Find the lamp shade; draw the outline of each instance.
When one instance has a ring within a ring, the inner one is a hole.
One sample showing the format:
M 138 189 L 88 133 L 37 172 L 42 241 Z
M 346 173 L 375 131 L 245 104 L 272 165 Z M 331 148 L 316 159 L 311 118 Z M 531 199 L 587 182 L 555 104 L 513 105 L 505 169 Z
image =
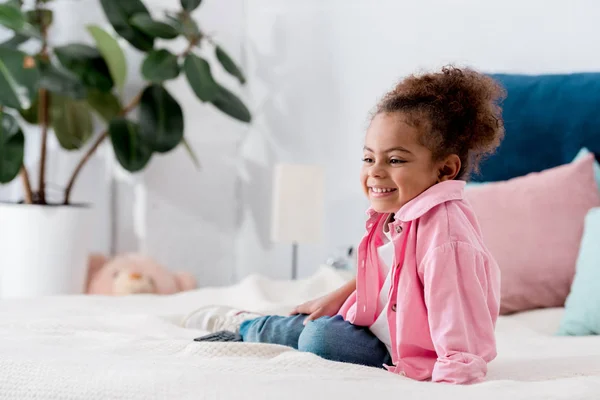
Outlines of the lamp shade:
M 318 242 L 322 236 L 322 230 L 324 210 L 324 172 L 321 167 L 312 165 L 286 164 L 280 164 L 275 167 L 274 176 L 272 227 L 272 240 L 276 242 L 301 243 L 311 243 Z

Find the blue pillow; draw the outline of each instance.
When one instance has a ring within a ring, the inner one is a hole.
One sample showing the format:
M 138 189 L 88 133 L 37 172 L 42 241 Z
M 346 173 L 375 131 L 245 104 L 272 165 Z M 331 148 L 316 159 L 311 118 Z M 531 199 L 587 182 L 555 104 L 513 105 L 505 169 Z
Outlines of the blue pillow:
M 600 208 L 593 208 L 588 213 L 585 220 L 584 232 L 578 257 L 575 277 L 568 297 L 565 304 L 565 311 L 557 335 L 565 336 L 569 335 L 573 336 L 596 335 L 600 334 Z
M 600 84 L 600 73 L 575 73 L 569 74 L 532 75 L 498 74 L 490 75 L 506 88 L 507 97 L 502 104 L 506 135 L 496 155 L 490 157 L 481 163 L 481 173 L 473 176 L 473 180 L 484 182 L 501 181 L 569 163 L 581 148 L 585 147 L 596 154 L 600 154 Z

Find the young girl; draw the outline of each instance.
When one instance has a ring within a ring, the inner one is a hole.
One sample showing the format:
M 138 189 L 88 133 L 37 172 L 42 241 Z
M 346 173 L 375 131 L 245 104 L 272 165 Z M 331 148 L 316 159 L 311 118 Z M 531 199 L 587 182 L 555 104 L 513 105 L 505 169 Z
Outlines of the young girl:
M 370 202 L 365 234 L 358 248 L 356 279 L 332 293 L 297 307 L 290 316 L 263 316 L 224 307 L 205 307 L 188 316 L 184 325 L 213 332 L 232 331 L 239 340 L 287 345 L 332 360 L 385 368 L 389 371 L 415 379 L 458 384 L 481 382 L 487 373 L 487 364 L 496 357 L 494 330 L 499 311 L 500 279 L 498 266 L 484 244 L 476 217 L 463 195 L 466 180 L 482 158 L 496 149 L 504 133 L 498 102 L 505 93 L 491 78 L 468 69 L 448 67 L 436 73 L 408 77 L 385 95 L 376 109 L 365 137 L 361 185 Z

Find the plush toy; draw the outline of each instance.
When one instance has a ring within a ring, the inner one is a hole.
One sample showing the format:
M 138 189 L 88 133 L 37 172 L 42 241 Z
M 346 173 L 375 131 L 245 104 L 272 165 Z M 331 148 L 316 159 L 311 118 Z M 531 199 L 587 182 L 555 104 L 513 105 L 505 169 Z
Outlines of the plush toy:
M 87 294 L 110 295 L 123 295 L 140 293 L 157 294 L 171 294 L 196 288 L 196 280 L 191 274 L 183 272 L 171 272 L 152 259 L 140 254 L 131 253 L 117 256 L 110 260 L 99 254 L 90 254 L 88 271 Z

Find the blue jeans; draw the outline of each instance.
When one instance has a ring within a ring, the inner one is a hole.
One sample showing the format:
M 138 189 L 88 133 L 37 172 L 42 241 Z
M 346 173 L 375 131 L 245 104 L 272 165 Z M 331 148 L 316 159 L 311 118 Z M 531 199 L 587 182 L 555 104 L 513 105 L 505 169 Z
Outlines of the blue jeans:
M 323 317 L 303 325 L 306 315 L 296 315 L 291 317 L 273 316 L 266 316 L 243 322 L 240 328 L 240 334 L 244 342 L 253 342 L 277 344 L 292 347 L 301 351 L 312 353 L 329 360 L 382 368 L 384 364 L 391 365 L 392 361 L 385 345 L 366 327 L 356 326 L 344 320 L 341 316 Z

